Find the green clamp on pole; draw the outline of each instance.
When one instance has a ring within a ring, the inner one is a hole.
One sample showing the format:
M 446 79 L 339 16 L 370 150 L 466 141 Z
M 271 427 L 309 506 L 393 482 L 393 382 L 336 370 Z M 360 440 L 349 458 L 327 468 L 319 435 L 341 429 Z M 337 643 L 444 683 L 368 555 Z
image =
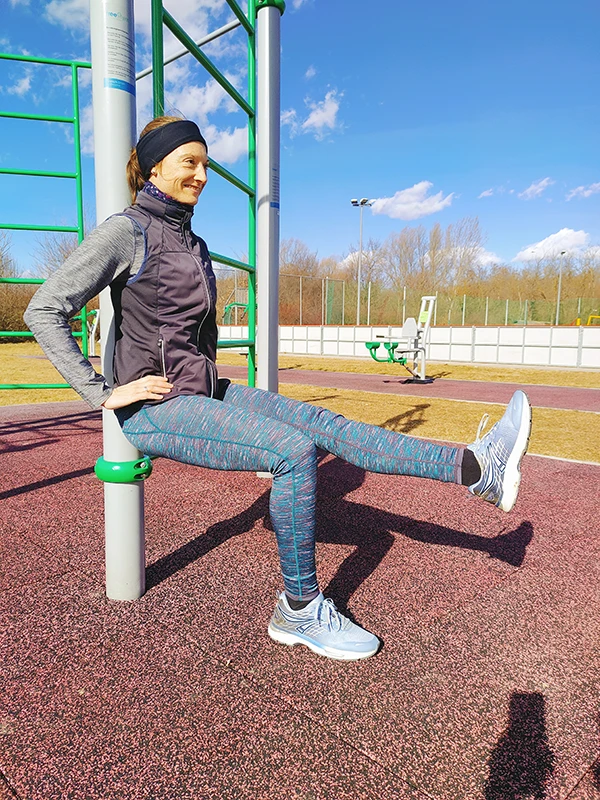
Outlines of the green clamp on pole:
M 97 460 L 94 469 L 96 475 L 101 481 L 111 483 L 132 483 L 144 480 L 150 476 L 153 467 L 152 462 L 150 457 L 145 455 L 141 458 L 133 461 L 121 462 L 114 462 L 106 461 L 102 456 Z
M 275 7 L 279 10 L 281 15 L 283 15 L 285 8 L 285 0 L 257 0 L 256 5 L 256 11 L 269 6 Z

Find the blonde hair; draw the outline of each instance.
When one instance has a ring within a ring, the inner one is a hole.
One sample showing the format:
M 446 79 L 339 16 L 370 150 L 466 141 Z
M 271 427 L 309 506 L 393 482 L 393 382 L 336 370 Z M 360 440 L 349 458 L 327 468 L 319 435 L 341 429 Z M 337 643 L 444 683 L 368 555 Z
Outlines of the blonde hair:
M 134 203 L 138 193 L 143 187 L 146 179 L 142 173 L 138 160 L 136 148 L 133 147 L 126 168 L 126 174 L 132 199 Z M 182 117 L 172 116 L 159 116 L 150 121 L 141 132 L 140 139 L 148 132 L 172 123 L 181 121 Z

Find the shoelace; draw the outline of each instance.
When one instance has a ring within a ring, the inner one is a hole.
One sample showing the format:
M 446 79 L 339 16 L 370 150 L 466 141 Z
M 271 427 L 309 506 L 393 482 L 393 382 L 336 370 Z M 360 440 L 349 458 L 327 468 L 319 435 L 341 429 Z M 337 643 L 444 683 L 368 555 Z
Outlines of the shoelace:
M 343 623 L 343 617 L 337 609 L 333 601 L 329 598 L 322 601 L 319 607 L 317 616 L 319 623 L 324 624 L 332 631 L 338 631 L 342 629 Z M 323 617 L 327 618 L 324 621 Z
M 481 440 L 481 435 L 486 427 L 488 423 L 489 419 L 489 413 L 484 413 L 480 421 L 477 431 L 475 443 L 479 443 Z

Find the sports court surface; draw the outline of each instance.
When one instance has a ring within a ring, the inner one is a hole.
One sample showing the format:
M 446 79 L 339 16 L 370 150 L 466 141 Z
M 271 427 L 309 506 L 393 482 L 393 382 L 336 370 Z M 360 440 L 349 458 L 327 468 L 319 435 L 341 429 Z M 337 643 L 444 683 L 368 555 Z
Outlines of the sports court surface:
M 249 473 L 215 472 L 158 460 L 146 486 L 147 594 L 135 603 L 113 603 L 104 598 L 103 571 L 102 486 L 92 473 L 101 448 L 101 416 L 77 401 L 0 408 L 1 463 L 0 494 L 0 800 L 209 800 L 427 800 L 523 800 L 547 798 L 600 800 L 600 466 L 526 455 L 520 501 L 508 516 L 468 494 L 464 488 L 410 478 L 368 474 L 328 455 L 320 461 L 317 552 L 322 588 L 384 642 L 379 655 L 367 661 L 344 664 L 272 643 L 265 632 L 279 587 L 277 552 L 267 516 L 268 482 Z M 563 390 L 532 396 L 533 405 L 586 410 L 595 390 L 584 390 L 581 396 Z M 504 403 L 506 386 L 471 383 L 474 399 Z M 394 383 L 397 393 L 441 392 L 438 385 L 418 387 Z

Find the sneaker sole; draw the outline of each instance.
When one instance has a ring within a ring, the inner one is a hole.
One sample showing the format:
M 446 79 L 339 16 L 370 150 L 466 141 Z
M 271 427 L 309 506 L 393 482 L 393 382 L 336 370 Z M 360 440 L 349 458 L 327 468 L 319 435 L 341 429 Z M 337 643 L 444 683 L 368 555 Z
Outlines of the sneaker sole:
M 520 466 L 523 457 L 527 450 L 531 431 L 531 406 L 526 393 L 518 435 L 513 449 L 507 461 L 504 475 L 502 496 L 497 505 L 501 510 L 508 512 L 512 510 L 517 499 L 521 478 Z
M 365 659 L 375 654 L 379 650 L 380 644 L 379 640 L 375 649 L 364 652 L 350 652 L 324 646 L 321 646 L 314 642 L 303 638 L 295 634 L 285 631 L 279 629 L 270 624 L 268 628 L 268 633 L 271 639 L 279 643 L 291 646 L 298 644 L 306 646 L 314 653 L 331 659 L 343 661 L 352 661 Z

